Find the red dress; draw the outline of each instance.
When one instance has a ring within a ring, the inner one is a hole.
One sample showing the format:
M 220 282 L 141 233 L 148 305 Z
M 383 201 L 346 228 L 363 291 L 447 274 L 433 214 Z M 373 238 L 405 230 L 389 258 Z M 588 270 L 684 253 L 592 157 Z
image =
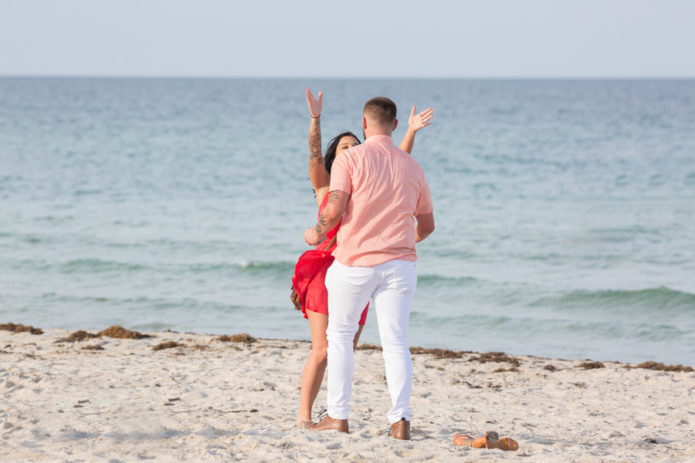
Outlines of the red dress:
M 334 240 L 329 248 L 325 249 L 335 236 L 340 228 L 340 222 L 333 229 L 327 232 L 326 239 L 313 250 L 309 250 L 302 254 L 296 264 L 292 284 L 301 301 L 304 318 L 308 318 L 306 314 L 307 310 L 328 315 L 327 289 L 324 282 L 327 270 L 334 261 L 333 251 L 337 248 L 337 244 Z M 359 324 L 365 325 L 369 303 L 362 312 Z M 328 194 L 326 194 L 319 208 L 319 215 L 327 204 Z

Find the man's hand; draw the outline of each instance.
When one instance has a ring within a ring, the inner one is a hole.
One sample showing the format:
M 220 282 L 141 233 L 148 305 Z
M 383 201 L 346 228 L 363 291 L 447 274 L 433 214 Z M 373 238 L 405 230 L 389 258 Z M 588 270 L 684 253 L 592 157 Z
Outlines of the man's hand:
M 413 105 L 411 111 L 408 122 L 408 131 L 416 132 L 421 129 L 432 124 L 429 121 L 434 117 L 434 110 L 430 107 L 416 115 L 416 107 L 417 106 Z
M 313 246 L 317 245 L 324 240 L 325 236 L 319 235 L 315 227 L 311 227 L 306 230 L 304 235 L 305 241 L 308 245 Z
M 315 98 L 308 88 L 305 88 L 306 92 L 307 102 L 310 113 L 313 118 L 318 118 L 322 111 L 322 91 L 319 91 L 318 96 L 318 100 Z
M 427 214 L 416 215 L 417 224 L 416 227 L 416 242 L 418 243 L 422 241 L 434 231 L 435 227 L 433 213 L 427 213 Z

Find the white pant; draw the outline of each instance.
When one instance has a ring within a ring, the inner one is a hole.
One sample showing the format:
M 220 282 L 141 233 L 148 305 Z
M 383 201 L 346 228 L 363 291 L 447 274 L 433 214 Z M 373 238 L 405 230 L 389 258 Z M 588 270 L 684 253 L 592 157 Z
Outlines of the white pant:
M 386 414 L 391 425 L 403 418 L 410 420 L 409 402 L 412 388 L 412 362 L 407 339 L 408 319 L 417 281 L 416 266 L 414 262 L 394 260 L 372 267 L 349 267 L 335 261 L 328 270 L 325 281 L 328 292 L 329 320 L 327 329 L 328 351 L 327 384 L 327 397 L 328 415 L 337 419 L 347 419 L 354 367 L 353 342 L 361 313 L 368 301 L 373 297 L 383 352 L 387 382 L 393 408 Z

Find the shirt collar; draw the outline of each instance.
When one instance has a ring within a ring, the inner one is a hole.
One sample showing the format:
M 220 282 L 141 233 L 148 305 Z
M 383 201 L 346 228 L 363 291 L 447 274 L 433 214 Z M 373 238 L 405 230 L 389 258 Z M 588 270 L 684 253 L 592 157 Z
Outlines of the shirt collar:
M 367 138 L 364 143 L 371 143 L 394 144 L 391 136 L 380 134 L 376 134 L 378 135 L 373 135 Z

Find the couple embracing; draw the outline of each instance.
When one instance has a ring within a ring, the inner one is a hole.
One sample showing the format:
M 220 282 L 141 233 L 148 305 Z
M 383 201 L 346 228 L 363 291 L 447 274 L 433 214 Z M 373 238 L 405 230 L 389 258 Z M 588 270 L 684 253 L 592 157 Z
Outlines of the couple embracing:
M 330 142 L 325 157 L 321 152 L 320 116 L 322 109 L 322 92 L 316 100 L 307 88 L 307 101 L 311 115 L 309 172 L 319 207 L 318 223 L 305 231 L 305 241 L 318 251 L 308 251 L 298 262 L 293 280 L 299 306 L 309 320 L 312 337 L 312 349 L 303 372 L 298 422 L 310 430 L 335 430 L 348 433 L 349 402 L 354 368 L 354 349 L 365 321 L 370 299 L 374 303 L 392 407 L 387 414 L 393 438 L 410 439 L 410 398 L 412 386 L 412 364 L 407 337 L 408 319 L 417 281 L 415 243 L 425 239 L 434 229 L 433 209 L 429 189 L 422 169 L 410 155 L 416 132 L 428 124 L 433 115 L 431 108 L 415 115 L 415 106 L 411 111 L 408 130 L 399 148 L 390 138 L 398 123 L 395 102 L 385 97 L 372 98 L 364 106 L 362 121 L 365 143 L 349 132 L 340 134 Z M 327 416 L 317 423 L 311 421 L 311 409 L 322 382 L 327 363 Z

